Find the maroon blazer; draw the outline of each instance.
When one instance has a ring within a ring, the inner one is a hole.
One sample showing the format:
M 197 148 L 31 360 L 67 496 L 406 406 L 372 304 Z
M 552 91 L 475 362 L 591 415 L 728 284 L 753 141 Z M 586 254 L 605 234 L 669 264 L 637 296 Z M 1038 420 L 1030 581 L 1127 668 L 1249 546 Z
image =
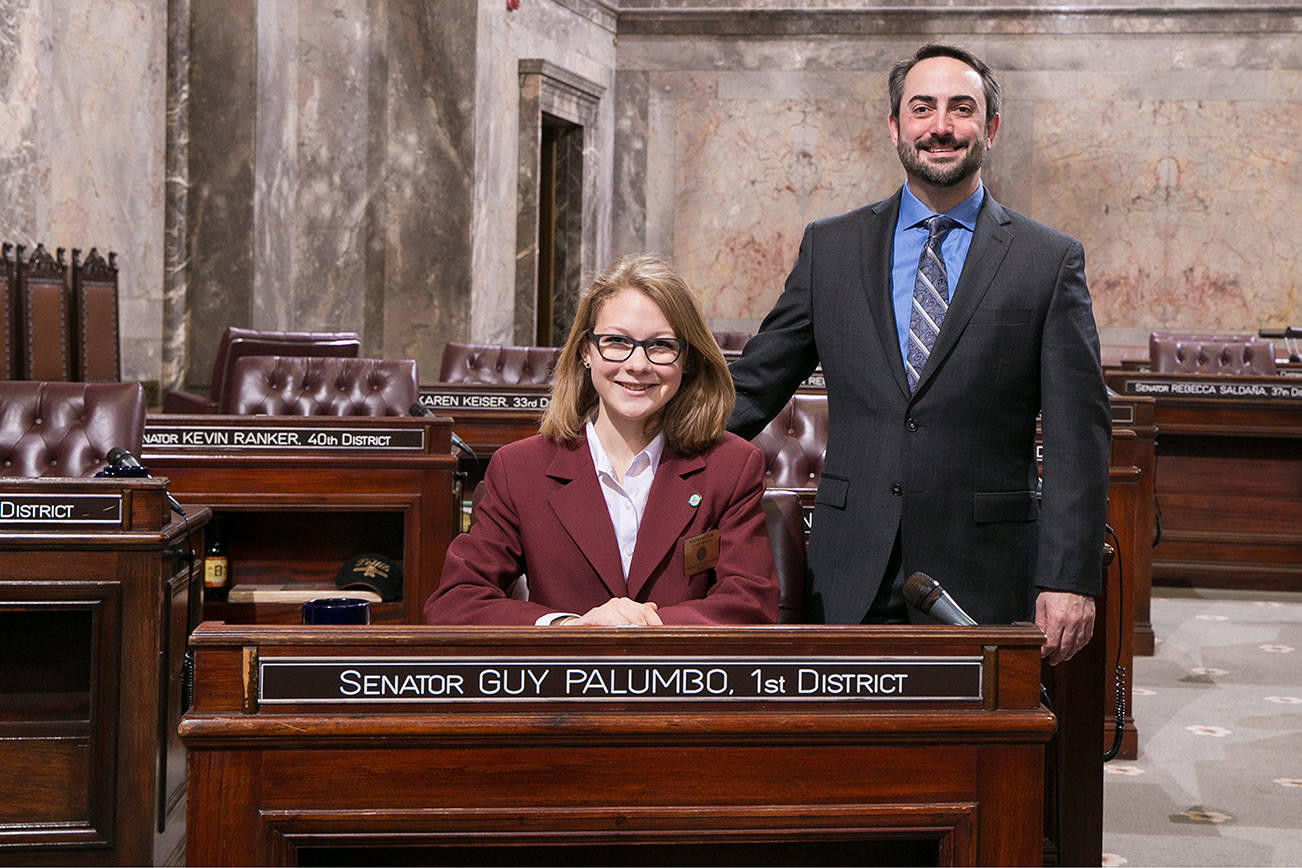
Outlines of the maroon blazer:
M 483 494 L 471 530 L 455 538 L 449 546 L 439 588 L 424 605 L 425 620 L 432 624 L 532 625 L 542 615 L 557 612 L 582 614 L 618 595 L 655 604 L 665 625 L 775 623 L 777 615 L 778 592 L 762 508 L 763 458 L 757 447 L 726 432 L 701 454 L 682 458 L 665 451 L 655 474 L 625 584 L 614 530 L 585 437 L 572 446 L 558 445 L 540 435 L 510 444 L 495 452 L 485 475 Z M 720 532 L 716 566 L 684 575 L 684 541 L 713 530 Z M 511 599 L 507 592 L 520 574 L 527 574 L 529 601 Z

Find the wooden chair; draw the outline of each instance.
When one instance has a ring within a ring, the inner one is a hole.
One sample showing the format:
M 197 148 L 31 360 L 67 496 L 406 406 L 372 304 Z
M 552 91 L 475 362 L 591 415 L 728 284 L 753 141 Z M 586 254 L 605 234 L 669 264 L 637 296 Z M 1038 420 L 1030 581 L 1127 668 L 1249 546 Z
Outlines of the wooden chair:
M 80 260 L 81 250 L 74 248 L 72 252 L 72 291 L 71 300 L 74 379 L 87 382 L 118 382 L 121 378 L 118 284 L 118 272 L 115 253 L 110 252 L 107 261 L 92 247 L 83 264 Z
M 69 297 L 63 248 L 58 248 L 55 256 L 51 256 L 42 244 L 38 244 L 30 258 L 24 261 L 24 246 L 17 247 L 17 281 L 21 375 L 24 380 L 65 381 L 70 379 L 72 374 Z
M 17 275 L 17 264 L 14 257 L 14 245 L 5 241 L 0 249 L 0 375 L 0 379 L 9 380 L 18 379 L 21 367 L 18 354 L 19 344 L 19 333 Z

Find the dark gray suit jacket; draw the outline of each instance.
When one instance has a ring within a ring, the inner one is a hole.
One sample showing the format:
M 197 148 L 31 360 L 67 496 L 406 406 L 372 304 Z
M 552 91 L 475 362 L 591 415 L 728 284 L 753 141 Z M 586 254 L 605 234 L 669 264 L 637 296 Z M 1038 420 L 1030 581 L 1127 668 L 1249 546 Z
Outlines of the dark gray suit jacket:
M 908 392 L 891 301 L 890 258 L 900 195 L 808 226 L 782 296 L 732 368 L 738 401 L 728 429 L 748 439 L 761 431 L 821 360 L 828 392 L 829 440 L 813 519 L 805 609 L 806 621 L 859 624 L 880 585 L 898 531 L 905 575 L 920 570 L 936 578 L 982 624 L 1031 618 L 1037 588 L 1099 594 L 1110 440 L 1110 410 L 1100 369 L 1098 339 L 1084 276 L 1083 249 L 1076 240 L 1001 207 L 987 191 L 954 298 L 914 395 Z M 1043 414 L 1043 506 L 1037 503 L 1036 414 Z

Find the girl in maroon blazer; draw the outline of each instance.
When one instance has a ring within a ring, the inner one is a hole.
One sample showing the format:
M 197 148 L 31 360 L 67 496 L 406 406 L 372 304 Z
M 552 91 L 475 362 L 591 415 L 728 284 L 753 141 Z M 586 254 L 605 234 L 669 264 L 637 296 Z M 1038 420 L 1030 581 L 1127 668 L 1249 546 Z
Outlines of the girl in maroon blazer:
M 759 449 L 723 430 L 735 398 L 726 363 L 684 281 L 661 259 L 642 254 L 617 260 L 587 289 L 555 369 L 550 404 L 543 417 L 540 434 L 497 450 L 488 467 L 474 525 L 450 544 L 440 584 L 423 609 L 429 624 L 624 625 L 774 623 L 779 598 L 762 510 L 763 460 Z M 520 576 L 526 576 L 527 600 L 511 592 Z

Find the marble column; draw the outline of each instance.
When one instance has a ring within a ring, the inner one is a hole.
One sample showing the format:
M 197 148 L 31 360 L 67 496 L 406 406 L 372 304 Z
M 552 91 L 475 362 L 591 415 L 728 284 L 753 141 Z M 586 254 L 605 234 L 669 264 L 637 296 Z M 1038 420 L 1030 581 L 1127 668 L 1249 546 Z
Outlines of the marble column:
M 161 388 L 168 389 L 183 386 L 187 369 L 189 322 L 187 314 L 189 248 L 188 243 L 189 140 L 190 0 L 167 0 L 167 68 L 164 230 L 164 266 L 161 367 Z
M 210 380 L 218 338 L 227 325 L 252 325 L 255 224 L 254 219 L 254 140 L 256 125 L 256 22 L 257 0 L 200 0 L 191 6 L 189 149 L 190 191 L 186 218 L 190 257 L 187 296 L 189 323 L 186 387 L 205 391 Z
M 337 0 L 331 3 L 246 0 L 228 4 L 195 2 L 192 41 L 191 172 L 190 384 L 201 385 L 208 379 L 218 335 L 228 325 L 295 331 L 348 330 L 361 332 L 365 355 L 417 359 L 422 378 L 434 378 L 444 341 L 465 338 L 469 316 L 474 104 L 476 1 L 421 3 L 384 0 Z

